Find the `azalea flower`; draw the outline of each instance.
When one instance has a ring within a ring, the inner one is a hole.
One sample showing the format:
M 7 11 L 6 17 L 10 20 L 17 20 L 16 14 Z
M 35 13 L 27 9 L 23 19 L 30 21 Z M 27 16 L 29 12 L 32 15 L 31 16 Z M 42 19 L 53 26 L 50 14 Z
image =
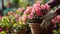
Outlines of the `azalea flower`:
M 37 3 L 33 5 L 33 8 L 38 16 L 42 16 L 44 14 L 41 12 L 41 8 L 39 0 Z
M 42 10 L 45 10 L 46 6 L 42 4 L 41 7 Z
M 23 15 L 22 18 L 23 22 L 26 22 L 27 20 L 27 15 Z
M 17 11 L 18 13 L 22 13 L 24 9 L 22 8 L 18 8 Z
M 45 4 L 45 8 L 48 12 L 50 10 L 50 6 L 47 4 Z
M 56 24 L 56 20 L 54 19 L 52 19 L 52 23 L 55 24 Z
M 34 14 L 32 13 L 27 16 L 29 17 L 27 18 L 32 19 Z
M 32 9 L 32 7 L 27 7 L 27 8 L 24 12 L 24 14 L 28 14 L 27 15 L 31 13 Z
M 38 10 L 37 12 L 36 10 L 36 14 L 39 16 L 42 16 L 44 14 L 42 12 Z
M 60 15 L 56 16 L 53 20 L 52 18 L 52 22 L 53 24 L 60 23 Z
M 15 18 L 18 19 L 19 17 L 19 15 L 17 14 L 15 14 Z
M 58 23 L 60 23 L 60 15 L 58 15 L 57 18 Z

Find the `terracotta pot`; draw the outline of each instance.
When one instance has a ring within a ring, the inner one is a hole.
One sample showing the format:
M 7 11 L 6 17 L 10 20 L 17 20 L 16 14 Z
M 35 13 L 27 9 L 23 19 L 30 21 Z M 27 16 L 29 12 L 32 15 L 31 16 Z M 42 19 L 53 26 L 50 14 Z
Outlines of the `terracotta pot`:
M 31 29 L 32 34 L 40 34 L 41 30 L 40 24 L 38 23 L 29 23 L 29 25 Z
M 16 33 L 18 34 L 26 34 L 26 31 L 20 31 L 18 32 Z

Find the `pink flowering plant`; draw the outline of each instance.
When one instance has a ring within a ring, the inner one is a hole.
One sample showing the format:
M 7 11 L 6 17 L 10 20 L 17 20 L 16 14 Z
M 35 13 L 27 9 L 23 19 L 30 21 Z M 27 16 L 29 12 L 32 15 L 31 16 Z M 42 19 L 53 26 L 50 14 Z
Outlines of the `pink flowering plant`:
M 5 27 L 6 26 L 6 28 L 8 28 L 8 31 L 7 31 L 8 33 L 11 32 L 11 33 L 16 33 L 20 31 L 26 31 L 27 27 L 26 25 L 30 26 L 28 24 L 25 24 L 23 22 L 24 19 L 23 18 L 26 18 L 26 16 L 22 15 L 23 14 L 23 11 L 22 8 L 18 8 L 17 11 L 11 11 L 6 14 L 9 14 L 6 16 L 5 17 L 3 16 L 4 18 L 2 18 L 1 22 L 2 24 L 1 24 L 1 27 Z M 24 16 L 24 17 L 21 16 Z M 18 9 L 20 9 L 18 10 Z M 2 28 L 3 29 L 3 28 Z M 3 31 L 4 31 L 4 30 Z
M 23 24 L 22 19 L 23 18 L 19 16 L 19 18 L 17 14 L 16 13 L 14 17 L 13 15 L 7 16 L 0 16 L 0 34 L 2 33 L 7 34 L 5 33 L 10 34 L 8 33 L 12 34 L 10 33 L 15 33 L 15 34 L 20 31 L 26 31 L 27 27 L 30 25 L 27 24 Z M 25 25 L 29 25 L 27 26 Z M 12 19 L 11 20 L 11 18 L 12 18 Z
M 36 2 L 35 5 L 34 3 L 32 7 L 26 7 L 28 8 L 24 11 L 23 15 L 25 16 L 21 16 L 25 18 L 23 18 L 23 22 L 27 22 L 25 21 L 29 22 L 34 23 L 39 23 L 40 22 L 41 23 L 43 19 L 40 18 L 43 17 L 47 12 L 48 14 L 49 8 L 48 4 L 45 5 L 40 3 L 40 1 Z
M 23 13 L 25 9 L 25 7 L 21 8 L 19 8 L 14 12 L 16 13 L 21 16 L 22 16 Z
M 60 15 L 56 16 L 56 17 L 52 19 L 52 21 L 53 27 L 56 29 L 53 30 L 54 34 L 60 34 Z
M 7 13 L 9 14 L 5 16 L 0 16 L 0 34 L 4 33 L 5 34 L 9 34 L 14 33 L 12 34 L 16 33 L 15 34 L 20 31 L 26 31 L 26 27 L 24 23 L 23 25 L 22 18 L 19 14 L 14 12 L 15 11 L 11 11 Z

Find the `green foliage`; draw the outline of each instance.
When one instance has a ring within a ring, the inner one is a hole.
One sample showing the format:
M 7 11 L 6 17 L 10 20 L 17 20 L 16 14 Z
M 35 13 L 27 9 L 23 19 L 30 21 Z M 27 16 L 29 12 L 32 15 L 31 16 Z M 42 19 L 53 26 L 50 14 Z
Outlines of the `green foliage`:
M 17 30 L 18 31 L 22 30 L 25 31 L 25 25 L 24 24 L 20 22 L 20 24 L 18 23 L 13 24 L 13 28 Z
M 5 27 L 5 26 L 9 28 L 10 26 L 9 22 L 10 24 L 9 19 L 8 17 L 3 17 L 0 23 L 2 23 L 0 25 L 1 27 Z
M 28 4 L 31 6 L 31 4 L 32 6 L 35 0 L 29 0 Z
M 27 7 L 29 0 L 19 0 L 19 6 L 22 7 Z
M 12 0 L 13 4 L 16 5 L 18 4 L 19 0 Z
M 0 33 L 1 34 L 8 34 L 4 31 L 3 31 L 1 32 Z
M 55 30 L 53 30 L 54 34 L 58 34 L 59 33 Z
M 51 0 L 44 0 L 44 3 L 46 3 L 50 1 Z

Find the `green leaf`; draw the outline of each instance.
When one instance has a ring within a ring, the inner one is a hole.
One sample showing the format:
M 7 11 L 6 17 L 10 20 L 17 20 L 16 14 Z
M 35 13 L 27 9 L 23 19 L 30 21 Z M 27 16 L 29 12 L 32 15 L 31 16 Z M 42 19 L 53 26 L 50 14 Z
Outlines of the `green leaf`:
M 8 34 L 4 31 L 2 31 L 1 34 Z
M 55 30 L 53 30 L 54 34 L 58 34 L 59 33 Z

